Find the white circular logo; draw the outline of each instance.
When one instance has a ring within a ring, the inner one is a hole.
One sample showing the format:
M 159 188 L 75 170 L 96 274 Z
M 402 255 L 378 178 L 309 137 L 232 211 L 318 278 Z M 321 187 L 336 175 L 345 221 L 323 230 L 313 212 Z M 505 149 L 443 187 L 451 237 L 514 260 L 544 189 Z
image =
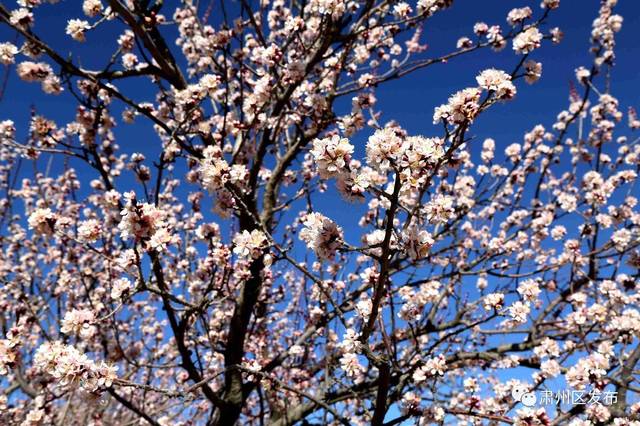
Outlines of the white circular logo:
M 512 390 L 512 395 L 513 399 L 521 403 L 527 407 L 531 407 L 535 405 L 537 400 L 535 393 L 528 391 L 527 387 L 520 385 L 516 385 Z

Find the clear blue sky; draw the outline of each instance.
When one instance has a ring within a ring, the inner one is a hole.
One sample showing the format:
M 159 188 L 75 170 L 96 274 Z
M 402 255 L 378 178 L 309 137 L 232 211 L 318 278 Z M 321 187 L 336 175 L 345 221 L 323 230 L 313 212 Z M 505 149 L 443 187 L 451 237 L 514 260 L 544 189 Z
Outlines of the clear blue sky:
M 589 65 L 591 60 L 588 52 L 591 23 L 599 8 L 599 0 L 562 0 L 560 8 L 554 12 L 549 20 L 549 26 L 559 26 L 566 36 L 560 46 L 547 43 L 531 57 L 543 63 L 543 78 L 532 87 L 523 83 L 518 85 L 518 94 L 515 100 L 495 108 L 474 124 L 471 134 L 483 139 L 490 136 L 496 139 L 499 148 L 520 139 L 524 131 L 537 123 L 551 125 L 558 111 L 567 105 L 569 81 L 574 79 L 573 70 L 580 65 Z M 480 71 L 488 67 L 511 69 L 518 60 L 509 46 L 499 54 L 482 51 L 454 60 L 445 65 L 438 65 L 385 85 L 378 92 L 379 106 L 384 112 L 383 119 L 395 119 L 412 133 L 430 134 L 439 131 L 430 124 L 434 106 L 444 102 L 451 93 L 466 86 L 475 84 L 474 77 Z M 539 0 L 456 0 L 450 9 L 437 15 L 426 23 L 423 39 L 431 46 L 426 54 L 435 56 L 452 50 L 459 36 L 471 36 L 473 23 L 481 20 L 491 24 L 499 24 L 506 28 L 505 15 L 511 8 L 528 5 L 539 15 Z M 80 1 L 63 0 L 57 5 L 46 4 L 37 9 L 35 32 L 62 52 L 70 54 L 85 67 L 99 67 L 114 50 L 120 24 L 113 22 L 87 36 L 87 42 L 82 44 L 72 41 L 64 32 L 67 18 L 83 18 Z M 640 2 L 636 0 L 620 0 L 615 11 L 625 17 L 623 28 L 617 37 L 617 65 L 613 74 L 613 94 L 619 97 L 623 106 L 640 105 L 640 69 L 638 62 L 640 31 Z M 17 124 L 24 123 L 33 104 L 37 105 L 38 110 L 52 118 L 71 120 L 75 109 L 75 100 L 67 93 L 60 96 L 45 95 L 40 92 L 39 85 L 20 82 L 12 70 L 8 88 L 0 105 L 0 117 L 13 119 Z M 146 127 L 120 125 L 117 131 L 121 144 L 127 151 L 142 148 L 137 144 L 153 144 L 155 140 Z M 141 101 L 151 100 L 152 92 L 130 84 L 132 97 Z M 162 11 L 170 18 L 177 2 L 168 0 Z M 12 41 L 14 36 L 4 25 L 0 30 L 0 39 Z M 167 35 L 176 33 L 169 29 Z

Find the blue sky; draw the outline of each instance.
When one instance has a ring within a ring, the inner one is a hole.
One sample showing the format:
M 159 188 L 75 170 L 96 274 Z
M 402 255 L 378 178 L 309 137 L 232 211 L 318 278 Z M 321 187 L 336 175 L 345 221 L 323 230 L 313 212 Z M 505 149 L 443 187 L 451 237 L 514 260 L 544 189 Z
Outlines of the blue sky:
M 478 138 L 492 137 L 498 142 L 498 149 L 520 139 L 524 131 L 538 123 L 551 124 L 557 112 L 566 106 L 569 82 L 574 79 L 574 69 L 580 65 L 589 65 L 591 60 L 588 52 L 591 23 L 599 8 L 599 0 L 562 0 L 560 8 L 552 13 L 547 26 L 559 26 L 565 34 L 563 42 L 557 46 L 547 43 L 531 57 L 543 63 L 543 78 L 532 87 L 523 83 L 518 85 L 518 95 L 514 101 L 493 108 L 491 112 L 477 120 L 470 133 Z M 518 59 L 509 46 L 500 53 L 481 51 L 455 59 L 444 65 L 436 65 L 385 85 L 378 90 L 378 107 L 384 111 L 383 120 L 395 119 L 412 133 L 430 134 L 439 130 L 431 125 L 433 108 L 446 100 L 449 95 L 459 89 L 475 83 L 474 78 L 481 70 L 490 67 L 512 69 Z M 88 34 L 86 43 L 73 42 L 64 32 L 67 18 L 82 18 L 81 2 L 64 0 L 56 5 L 44 5 L 37 10 L 35 32 L 60 51 L 72 55 L 84 67 L 99 67 L 115 48 L 120 24 L 108 21 L 99 31 Z M 471 36 L 473 24 L 478 21 L 501 25 L 506 29 L 505 15 L 513 7 L 528 5 L 539 15 L 538 1 L 476 0 L 456 0 L 450 9 L 437 15 L 426 23 L 423 38 L 429 45 L 428 56 L 438 56 L 453 49 L 459 36 Z M 640 70 L 637 60 L 640 49 L 637 41 L 640 37 L 640 2 L 632 0 L 621 0 L 615 10 L 625 18 L 622 31 L 617 36 L 617 64 L 613 73 L 613 93 L 619 97 L 623 106 L 640 105 Z M 52 118 L 69 119 L 74 115 L 75 101 L 68 93 L 58 96 L 42 95 L 38 84 L 21 83 L 13 71 L 7 89 L 0 106 L 0 117 L 13 119 L 18 125 L 28 118 L 31 106 L 35 104 L 39 110 Z M 155 141 L 148 127 L 120 125 L 117 130 L 121 143 L 129 150 Z M 140 79 L 128 87 L 134 99 L 149 100 L 150 93 Z M 15 37 L 4 25 L 0 30 L 0 38 L 10 41 Z M 165 14 L 171 17 L 175 1 L 166 1 Z M 166 30 L 167 35 L 176 34 L 170 29 Z

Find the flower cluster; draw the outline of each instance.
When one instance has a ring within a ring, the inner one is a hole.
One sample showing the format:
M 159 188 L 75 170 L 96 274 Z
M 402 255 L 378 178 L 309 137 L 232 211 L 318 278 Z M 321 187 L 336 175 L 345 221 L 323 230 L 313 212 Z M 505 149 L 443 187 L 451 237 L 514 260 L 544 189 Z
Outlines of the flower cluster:
M 60 331 L 65 334 L 70 335 L 78 335 L 83 338 L 89 338 L 93 336 L 97 330 L 94 324 L 95 320 L 95 316 L 92 310 L 86 309 L 72 309 L 74 310 L 67 311 L 61 323 Z
M 81 223 L 78 227 L 78 236 L 80 240 L 88 242 L 93 242 L 99 239 L 102 234 L 102 224 L 98 220 L 94 219 L 90 219 Z
M 434 124 L 441 122 L 452 125 L 460 125 L 464 123 L 472 123 L 475 118 L 480 111 L 480 98 L 483 90 L 487 91 L 491 94 L 498 100 L 507 100 L 513 98 L 516 93 L 516 88 L 512 81 L 511 75 L 501 70 L 490 68 L 481 72 L 476 78 L 479 87 L 470 87 L 457 92 L 448 99 L 448 103 L 435 108 L 433 119 Z M 529 83 L 536 81 L 541 72 L 541 65 L 539 66 L 535 63 L 529 64 L 530 71 L 527 72 Z
M 126 203 L 121 213 L 122 218 L 118 226 L 122 238 L 126 240 L 132 238 L 137 242 L 141 242 L 145 247 L 151 250 L 164 251 L 173 240 L 166 218 L 166 213 L 154 205 L 147 203 L 141 203 L 136 200 L 136 197 L 133 191 L 125 194 Z
M 317 139 L 313 141 L 313 148 L 311 152 L 315 160 L 319 171 L 320 177 L 326 179 L 339 176 L 348 171 L 347 167 L 350 161 L 354 148 L 349 142 L 348 138 L 342 138 L 335 134 L 334 136 L 321 139 Z
M 447 104 L 436 107 L 433 117 L 434 125 L 441 121 L 453 125 L 461 124 L 467 122 L 472 122 L 478 113 L 480 107 L 479 103 L 481 92 L 478 88 L 467 88 L 453 94 L 448 100 Z
M 345 332 L 343 339 L 339 346 L 342 352 L 340 359 L 340 366 L 348 377 L 356 377 L 365 372 L 365 368 L 360 362 L 358 355 L 362 345 L 355 330 L 349 327 Z
M 240 233 L 237 233 L 233 240 L 234 246 L 233 252 L 241 258 L 251 258 L 255 259 L 259 257 L 268 244 L 266 236 L 263 232 L 257 229 L 255 229 L 250 232 L 245 230 Z
M 524 63 L 525 75 L 525 80 L 528 84 L 532 84 L 538 81 L 542 75 L 542 63 L 529 59 Z
M 405 251 L 412 259 L 417 260 L 426 257 L 429 251 L 435 242 L 432 236 L 428 231 L 419 229 L 416 225 L 411 225 L 402 233 L 402 244 Z
M 349 200 L 361 200 L 366 189 L 369 187 L 371 179 L 369 175 L 368 170 L 360 168 L 360 162 L 350 160 L 354 148 L 349 142 L 347 138 L 342 138 L 337 135 L 330 137 L 314 140 L 311 154 L 314 160 L 319 173 L 320 177 L 325 179 L 332 178 L 337 178 L 337 187 L 343 197 Z
M 520 33 L 514 38 L 513 43 L 513 48 L 516 53 L 521 54 L 527 54 L 540 47 L 543 36 L 537 27 L 530 27 L 524 31 Z
M 17 47 L 13 44 L 9 42 L 0 43 L 0 62 L 4 65 L 14 64 L 15 57 L 18 51 Z
M 570 386 L 580 390 L 585 388 L 589 384 L 598 380 L 606 375 L 610 365 L 608 354 L 602 354 L 598 352 L 592 352 L 589 356 L 582 358 L 572 367 L 566 373 L 565 377 Z
M 443 141 L 438 138 L 427 138 L 419 136 L 405 137 L 399 134 L 398 130 L 391 128 L 385 128 L 376 131 L 368 140 L 366 150 L 368 164 L 378 170 L 384 172 L 393 167 L 402 170 L 405 176 L 417 173 L 435 164 L 444 156 Z
M 200 164 L 199 171 L 201 179 L 203 185 L 209 192 L 213 193 L 224 188 L 224 185 L 229 181 L 230 167 L 226 160 L 223 157 L 220 148 L 213 146 L 208 146 L 203 152 L 203 159 Z
M 89 17 L 94 17 L 100 14 L 103 8 L 101 0 L 84 0 L 82 7 L 84 14 Z
M 60 386 L 75 389 L 79 388 L 88 392 L 95 393 L 111 386 L 116 378 L 117 367 L 108 364 L 104 362 L 97 364 L 75 348 L 58 341 L 46 342 L 39 346 L 34 355 L 34 364 L 37 369 L 53 377 Z
M 426 362 L 415 371 L 413 375 L 413 379 L 415 383 L 421 383 L 425 381 L 429 378 L 443 376 L 446 370 L 446 361 L 443 355 L 439 355 L 433 358 L 429 358 Z
M 521 8 L 515 8 L 510 11 L 507 16 L 507 21 L 510 25 L 514 26 L 517 24 L 521 23 L 527 19 L 531 18 L 533 12 L 530 7 L 523 7 Z
M 37 62 L 25 61 L 18 64 L 17 69 L 18 76 L 23 80 L 27 82 L 40 82 L 44 92 L 50 94 L 59 94 L 63 91 L 59 77 L 54 72 L 49 64 L 42 62 Z
M 529 303 L 524 303 L 520 301 L 516 301 L 508 309 L 510 317 L 512 318 L 514 322 L 519 323 L 526 323 L 531 309 Z
M 235 164 L 231 165 L 224 159 L 223 152 L 218 146 L 208 146 L 203 151 L 203 157 L 200 162 L 197 171 L 203 187 L 216 196 L 215 211 L 223 217 L 227 217 L 235 205 L 235 199 L 233 193 L 227 188 L 227 184 L 235 185 L 238 191 L 242 191 L 247 183 L 248 172 L 247 167 L 241 164 Z
M 305 216 L 303 220 L 304 228 L 300 231 L 299 238 L 306 243 L 308 248 L 312 249 L 320 259 L 334 259 L 337 250 L 343 245 L 343 231 L 337 224 L 325 216 L 319 213 L 310 213 Z
M 404 303 L 398 315 L 398 317 L 408 321 L 419 321 L 422 317 L 423 311 L 426 305 L 430 303 L 436 303 L 439 299 L 441 294 L 440 290 L 441 282 L 433 280 L 422 284 L 417 292 L 409 287 L 402 287 L 399 291 Z
M 453 197 L 446 195 L 438 194 L 427 203 L 424 207 L 424 211 L 429 222 L 436 224 L 440 224 L 448 222 L 453 216 L 455 212 Z
M 511 80 L 511 76 L 503 71 L 492 68 L 482 71 L 480 75 L 475 78 L 481 88 L 488 91 L 494 92 L 495 96 L 500 99 L 509 99 L 516 95 L 516 89 Z
M 124 297 L 130 292 L 132 288 L 131 281 L 126 278 L 121 278 L 113 281 L 111 293 L 110 294 L 111 298 L 117 301 Z
M 91 27 L 87 21 L 77 19 L 73 19 L 68 22 L 66 29 L 66 33 L 70 36 L 76 41 L 81 42 L 85 42 L 85 32 Z
M 0 339 L 0 377 L 8 374 L 10 370 L 15 364 L 17 360 L 16 342 L 11 339 Z
M 504 301 L 504 293 L 490 293 L 483 298 L 483 305 L 484 309 L 488 311 L 502 308 Z
M 50 208 L 38 208 L 29 216 L 28 221 L 29 228 L 34 230 L 37 234 L 46 235 L 52 235 L 54 231 L 57 217 Z

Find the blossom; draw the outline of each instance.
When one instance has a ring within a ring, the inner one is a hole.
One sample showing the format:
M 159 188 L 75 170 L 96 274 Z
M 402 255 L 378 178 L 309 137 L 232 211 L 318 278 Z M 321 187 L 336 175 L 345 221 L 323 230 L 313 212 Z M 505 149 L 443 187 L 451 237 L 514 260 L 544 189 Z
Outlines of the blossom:
M 534 279 L 528 279 L 521 282 L 518 286 L 517 291 L 526 301 L 533 302 L 536 300 L 541 291 L 538 284 Z
M 362 344 L 359 340 L 359 336 L 356 331 L 352 328 L 347 328 L 343 336 L 343 340 L 339 345 L 342 350 L 346 353 L 356 353 L 361 350 Z
M 294 345 L 290 347 L 288 353 L 293 356 L 299 356 L 303 355 L 305 350 L 302 346 L 298 345 Z
M 11 43 L 7 42 L 3 42 L 5 43 L 0 43 L 0 63 L 6 65 L 13 64 L 15 60 L 14 58 L 18 51 L 17 47 Z
M 490 138 L 488 138 L 483 141 L 481 157 L 484 163 L 485 162 L 489 162 L 494 158 L 495 152 L 495 140 Z
M 118 226 L 122 238 L 126 240 L 132 238 L 137 241 L 143 243 L 146 247 L 154 250 L 161 251 L 165 249 L 167 244 L 171 242 L 172 238 L 170 234 L 165 212 L 153 204 L 137 202 L 135 194 L 132 192 L 125 194 L 126 204 L 121 212 L 121 220 Z
M 446 195 L 438 194 L 427 203 L 424 208 L 427 218 L 432 223 L 447 223 L 453 216 L 455 211 L 453 205 L 453 197 Z
M 90 219 L 81 223 L 81 224 L 78 228 L 78 236 L 81 241 L 93 242 L 99 239 L 102 234 L 102 224 L 98 220 L 94 219 Z
M 400 2 L 395 5 L 393 11 L 394 9 L 394 14 L 399 18 L 405 18 L 409 16 L 411 14 L 412 10 L 409 4 L 405 2 Z
M 492 47 L 495 51 L 500 51 L 506 46 L 506 42 L 505 38 L 502 34 L 501 26 L 496 25 L 492 25 L 494 26 L 489 27 L 486 34 L 487 40 L 491 43 Z
M 473 30 L 475 34 L 480 35 L 478 36 L 486 34 L 489 28 L 487 24 L 483 22 L 479 22 L 475 24 L 474 25 Z
M 404 393 L 401 400 L 401 412 L 404 414 L 411 413 L 419 410 L 421 399 L 420 395 L 419 395 L 414 392 L 409 391 Z
M 524 63 L 525 75 L 525 80 L 528 84 L 532 84 L 538 81 L 542 74 L 542 63 L 529 59 Z
M 511 80 L 511 76 L 503 71 L 491 68 L 483 71 L 476 79 L 480 87 L 486 90 L 494 92 L 496 97 L 500 99 L 511 99 L 516 93 L 516 89 Z
M 372 302 L 369 298 L 365 298 L 358 301 L 355 307 L 355 309 L 359 316 L 366 320 L 368 319 L 371 313 L 372 309 Z
M 267 239 L 265 234 L 261 230 L 255 229 L 250 232 L 245 230 L 240 233 L 237 233 L 233 240 L 234 246 L 233 252 L 242 258 L 251 258 L 256 259 L 260 256 L 262 252 L 267 246 Z
M 440 10 L 450 7 L 452 0 L 418 0 L 417 5 L 418 10 L 422 13 L 427 13 L 425 14 L 431 15 L 435 13 Z
M 14 365 L 17 359 L 16 352 L 14 349 L 14 344 L 8 339 L 0 339 L 0 376 L 7 375 L 11 369 Z
M 18 26 L 24 28 L 31 26 L 33 23 L 33 13 L 28 9 L 23 7 L 12 11 L 10 15 L 10 24 Z
M 420 136 L 411 136 L 406 138 L 401 147 L 398 157 L 400 166 L 409 168 L 413 171 L 422 171 L 426 166 L 435 164 L 444 157 L 445 153 L 443 147 L 444 142 L 441 138 L 433 137 L 429 138 Z
M 334 177 L 344 172 L 346 167 L 350 160 L 350 156 L 353 152 L 354 148 L 349 142 L 348 138 L 342 138 L 334 134 L 331 138 L 315 139 L 313 142 L 313 147 L 311 153 L 316 161 L 321 178 L 329 178 Z
M 517 54 L 527 54 L 540 47 L 543 36 L 540 32 L 537 27 L 530 27 L 517 35 L 513 40 L 513 48 Z
M 542 0 L 541 4 L 540 5 L 541 8 L 554 9 L 558 8 L 560 3 L 560 0 Z
M 581 66 L 575 70 L 576 79 L 580 82 L 583 83 L 587 80 L 588 80 L 591 74 L 591 72 L 587 69 L 586 68 Z
M 524 303 L 520 301 L 516 301 L 516 302 L 512 304 L 509 308 L 509 314 L 514 321 L 518 323 L 524 323 L 527 321 L 527 317 L 530 311 L 530 307 L 528 303 Z
M 344 14 L 346 5 L 345 1 L 339 0 L 312 0 L 309 4 L 310 10 L 321 15 L 330 15 L 335 21 L 339 18 Z
M 347 174 L 343 174 L 338 177 L 337 187 L 343 197 L 350 201 L 363 201 L 365 190 L 371 185 L 371 177 L 367 170 L 352 170 Z
M 28 221 L 29 228 L 34 230 L 37 234 L 48 235 L 52 235 L 54 231 L 55 224 L 57 220 L 57 216 L 52 212 L 50 208 L 38 208 L 29 216 Z
M 37 369 L 51 376 L 62 386 L 67 386 L 71 388 L 81 388 L 89 392 L 94 392 L 102 388 L 111 386 L 116 377 L 117 367 L 104 363 L 98 365 L 84 354 L 78 351 L 74 346 L 66 345 L 59 341 L 46 342 L 39 346 L 34 355 L 34 364 Z
M 606 376 L 609 365 L 608 358 L 596 352 L 594 352 L 588 356 L 579 360 L 575 365 L 570 368 L 565 375 L 568 384 L 574 388 L 580 390 L 584 389 L 588 384 L 599 379 L 600 378 Z
M 67 311 L 61 323 L 61 332 L 68 335 L 75 334 L 85 338 L 93 336 L 97 330 L 93 323 L 95 321 L 95 317 L 93 311 L 86 309 L 72 309 L 74 310 Z
M 598 171 L 589 171 L 583 175 L 583 188 L 586 190 L 585 199 L 588 203 L 598 205 L 605 204 L 608 199 L 612 194 L 615 188 L 610 180 L 605 181 Z
M 480 89 L 476 88 L 467 88 L 456 93 L 449 98 L 448 104 L 442 105 L 436 108 L 434 113 L 433 120 L 434 124 L 442 121 L 452 125 L 457 124 L 461 124 L 467 121 L 472 122 L 479 110 Z
M 425 258 L 435 241 L 434 240 L 429 232 L 425 230 L 421 230 L 416 226 L 410 226 L 402 235 L 402 239 L 403 245 L 408 255 L 414 260 Z
M 613 315 L 607 325 L 607 330 L 621 332 L 636 336 L 640 336 L 640 311 L 632 308 L 625 309 L 621 314 Z
M 203 159 L 200 164 L 199 171 L 203 186 L 211 192 L 215 192 L 215 191 L 223 188 L 225 184 L 229 179 L 230 166 L 222 156 L 221 150 L 218 147 L 210 146 L 203 151 Z
M 30 82 L 36 82 L 34 81 L 42 82 L 52 74 L 53 74 L 53 71 L 49 65 L 43 62 L 37 63 L 29 61 L 25 61 L 20 63 L 17 67 L 17 72 L 20 78 L 25 81 Z
M 357 354 L 351 353 L 346 353 L 341 356 L 340 360 L 340 365 L 343 370 L 348 377 L 354 377 L 364 373 L 365 369 L 360 363 Z
M 91 28 L 88 22 L 84 20 L 72 19 L 68 21 L 66 29 L 66 33 L 70 36 L 76 41 L 81 42 L 85 42 L 85 32 Z
M 551 231 L 551 235 L 554 240 L 560 240 L 566 236 L 567 232 L 567 231 L 565 227 L 561 225 L 560 225 L 553 227 Z
M 157 228 L 156 230 L 151 236 L 148 241 L 148 246 L 153 250 L 160 252 L 166 250 L 168 245 L 173 242 L 173 238 L 171 233 L 167 227 L 162 226 Z
M 138 63 L 139 62 L 138 57 L 134 54 L 130 52 L 126 52 L 128 53 L 123 54 L 121 60 L 124 68 L 127 69 L 134 69 Z
M 443 376 L 446 368 L 446 361 L 443 355 L 439 355 L 433 358 L 429 358 L 423 365 L 416 369 L 412 376 L 415 383 L 421 383 L 427 380 L 427 378 L 432 377 Z
M 534 411 L 534 410 L 528 407 L 526 407 L 516 411 L 516 413 L 513 424 L 515 426 L 546 426 L 551 424 L 551 421 L 548 416 L 544 408 L 540 408 Z
M 561 373 L 561 367 L 559 363 L 555 360 L 546 360 L 541 363 L 540 369 L 543 375 L 548 378 L 553 377 L 558 377 Z
M 89 17 L 93 17 L 101 13 L 103 6 L 100 0 L 84 0 L 82 7 L 84 14 Z
M 515 162 L 519 160 L 519 158 L 521 151 L 521 145 L 517 143 L 513 143 L 508 146 L 505 150 L 505 155 Z
M 616 249 L 622 251 L 631 243 L 632 239 L 632 233 L 627 229 L 621 229 L 614 232 L 611 238 L 612 241 L 615 245 Z
M 492 293 L 485 296 L 483 300 L 483 306 L 485 310 L 489 311 L 495 309 L 499 309 L 503 306 L 504 300 L 504 294 L 500 293 Z
M 367 162 L 371 166 L 377 169 L 384 171 L 388 169 L 392 163 L 397 158 L 403 142 L 402 138 L 398 136 L 395 130 L 391 128 L 383 128 L 375 131 L 374 134 L 369 137 L 366 147 Z
M 112 289 L 110 294 L 111 298 L 117 301 L 119 300 L 132 289 L 131 281 L 126 278 L 119 278 L 121 279 L 114 280 L 112 284 Z
M 109 190 L 104 193 L 104 202 L 109 206 L 113 207 L 117 207 L 119 202 L 121 198 L 121 194 L 119 193 L 115 190 Z
M 113 382 L 116 380 L 118 367 L 114 365 L 104 362 L 100 362 L 95 370 L 94 374 L 97 376 L 96 385 L 100 387 L 108 388 L 112 386 Z
M 343 240 L 343 233 L 342 229 L 327 217 L 319 213 L 310 213 L 305 216 L 303 220 L 304 227 L 300 232 L 299 238 L 306 243 L 308 248 L 312 249 L 320 259 L 333 259 L 338 248 L 341 247 Z
M 577 206 L 577 197 L 573 195 L 564 192 L 558 195 L 557 200 L 559 204 L 562 209 L 568 212 L 572 212 L 576 210 Z
M 220 86 L 221 80 L 219 76 L 212 74 L 206 74 L 200 78 L 199 84 L 203 91 L 212 97 L 215 93 L 215 90 Z
M 530 7 L 524 7 L 520 8 L 515 8 L 510 11 L 507 16 L 507 21 L 510 25 L 515 26 L 515 25 L 524 21 L 532 16 L 532 11 Z
M 557 342 L 547 337 L 543 339 L 539 345 L 534 348 L 535 355 L 541 358 L 550 357 L 558 357 L 560 354 L 560 350 L 559 346 Z

